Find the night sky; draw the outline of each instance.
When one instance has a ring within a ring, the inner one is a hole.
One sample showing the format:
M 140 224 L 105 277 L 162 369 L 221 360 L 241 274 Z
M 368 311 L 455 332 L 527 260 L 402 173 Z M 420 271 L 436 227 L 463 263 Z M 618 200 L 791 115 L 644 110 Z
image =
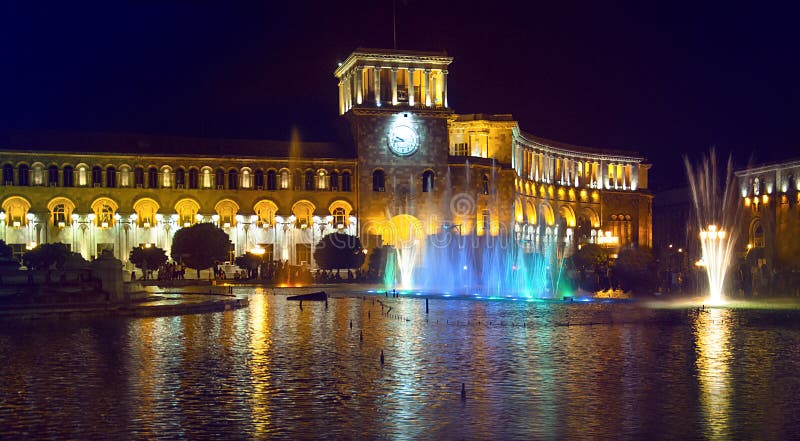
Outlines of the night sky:
M 398 48 L 417 50 L 445 50 L 456 59 L 449 69 L 449 104 L 459 113 L 512 113 L 525 132 L 573 144 L 638 151 L 652 161 L 651 188 L 671 188 L 683 183 L 682 152 L 697 156 L 714 145 L 724 155 L 732 152 L 739 166 L 798 157 L 800 110 L 800 28 L 795 22 L 798 11 L 782 5 L 666 2 L 659 7 L 643 1 L 629 4 L 546 2 L 461 2 L 397 0 Z M 0 16 L 0 126 L 5 129 L 121 132 L 214 137 L 287 139 L 294 125 L 304 140 L 335 141 L 338 99 L 333 69 L 356 47 L 392 47 L 392 1 L 263 2 L 161 1 L 102 2 L 1 2 Z

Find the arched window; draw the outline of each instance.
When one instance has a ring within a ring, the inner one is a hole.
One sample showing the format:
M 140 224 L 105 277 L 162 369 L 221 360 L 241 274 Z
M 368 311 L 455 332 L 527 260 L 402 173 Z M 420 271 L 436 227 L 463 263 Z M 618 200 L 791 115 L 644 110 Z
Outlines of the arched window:
M 751 234 L 751 242 L 752 246 L 756 248 L 765 246 L 765 239 L 764 230 L 759 221 L 755 221 L 753 226 L 751 229 L 752 233 Z
M 95 165 L 92 169 L 91 181 L 93 187 L 98 187 L 102 186 L 103 177 L 103 173 L 101 167 Z
M 151 166 L 148 170 L 148 188 L 158 188 L 158 172 L 157 168 Z
M 59 178 L 59 171 L 57 166 L 53 165 L 51 165 L 48 169 L 48 186 L 58 186 Z
M 375 170 L 373 173 L 373 192 L 385 192 L 385 175 L 383 170 Z
M 202 170 L 202 188 L 211 188 L 212 186 L 212 172 L 210 168 L 206 167 L 205 166 Z M 221 181 L 219 185 L 222 185 Z
M 119 169 L 119 187 L 127 188 L 131 186 L 131 173 L 130 166 L 126 165 L 122 165 Z
M 263 190 L 265 187 L 264 173 L 262 169 L 257 169 L 254 174 L 254 178 L 255 188 L 261 190 Z M 275 180 L 274 173 L 275 172 L 272 172 L 273 184 Z M 273 191 L 276 188 L 272 188 Z
M 103 197 L 95 200 L 92 204 L 91 208 L 95 215 L 95 222 L 97 227 L 104 228 L 114 227 L 116 221 L 115 216 L 118 206 L 116 202 L 108 198 Z
M 196 201 L 186 198 L 188 199 L 182 199 L 176 203 L 175 208 L 178 218 L 178 225 L 184 227 L 189 227 L 197 222 L 197 214 L 199 211 L 199 205 Z
M 6 214 L 6 225 L 16 228 L 27 226 L 27 214 L 31 207 L 30 203 L 27 199 L 17 196 L 13 196 L 4 200 L 0 207 Z
M 161 169 L 161 184 L 162 188 L 172 188 L 173 182 L 172 184 L 172 180 L 173 174 L 171 166 L 163 166 Z
M 141 167 L 136 167 L 134 170 L 134 183 L 135 187 L 140 188 L 144 186 L 144 169 Z
M 74 187 L 74 171 L 73 167 L 69 166 L 65 166 L 62 171 L 63 177 L 63 187 Z
M 257 217 L 257 227 L 262 228 L 266 228 L 274 224 L 274 219 L 277 208 L 276 204 L 274 202 L 267 200 L 260 200 L 254 207 L 254 211 Z
M 276 190 L 277 188 L 277 182 L 276 173 L 274 170 L 270 170 L 267 172 L 266 185 L 267 190 Z
M 422 192 L 432 192 L 434 187 L 434 173 L 430 170 L 426 170 L 422 175 Z
M 288 170 L 284 169 L 280 171 L 280 189 L 289 189 L 290 187 L 290 175 Z
M 302 173 L 299 169 L 294 172 L 293 178 L 293 182 L 292 182 L 294 190 L 302 190 L 303 179 Z
M 238 174 L 236 170 L 230 170 L 228 173 L 228 184 L 227 188 L 232 190 L 236 190 L 238 187 Z
M 315 189 L 314 180 L 315 182 L 314 176 L 314 172 L 312 171 L 306 171 L 305 176 L 305 190 L 307 191 L 311 191 Z
M 115 167 L 111 166 L 106 169 L 106 187 L 113 188 L 117 187 L 117 178 L 116 171 Z
M 223 189 L 224 187 L 225 174 L 224 170 L 220 168 L 216 170 L 214 178 L 215 185 L 217 189 Z
M 246 189 L 251 188 L 251 173 L 249 169 L 245 168 L 241 170 L 241 188 Z
M 317 189 L 322 190 L 326 189 L 327 187 L 327 174 L 325 170 L 321 168 L 318 172 L 318 176 Z
M 225 228 L 236 226 L 236 215 L 239 210 L 239 206 L 233 201 L 229 199 L 223 199 L 215 205 L 215 210 L 218 216 L 218 226 Z
M 51 200 L 47 205 L 47 207 L 50 212 L 52 225 L 56 227 L 61 228 L 68 226 L 71 222 L 71 215 L 76 205 L 69 199 L 62 197 L 58 197 Z
M 135 202 L 133 206 L 135 213 L 137 216 L 136 221 L 139 227 L 148 228 L 156 225 L 157 218 L 156 215 L 160 206 L 153 200 L 146 197 Z
M 10 164 L 7 164 L 3 165 L 3 185 L 13 185 L 14 183 L 13 172 L 13 166 Z
M 29 186 L 29 168 L 26 164 L 22 164 L 18 166 L 18 186 Z
M 199 187 L 199 173 L 198 169 L 194 168 L 190 168 L 188 173 L 189 177 L 188 187 L 191 189 L 198 189 Z
M 331 190 L 334 191 L 338 191 L 339 189 L 339 177 L 338 172 L 334 171 L 330 173 L 329 180 L 329 185 Z
M 344 171 L 346 172 L 343 172 L 341 177 L 342 191 L 346 192 L 350 192 L 352 191 L 351 180 L 351 176 L 350 172 Z
M 54 206 L 52 212 L 53 222 L 54 226 L 61 227 L 66 226 L 68 220 L 66 208 L 64 204 L 58 204 Z
M 338 229 L 346 228 L 349 214 L 352 210 L 352 206 L 348 202 L 341 200 L 337 200 L 332 203 L 329 207 L 329 211 L 333 218 L 333 226 Z
M 482 192 L 485 196 L 489 194 L 490 183 L 488 175 L 484 174 L 482 177 Z
M 83 164 L 79 164 L 76 168 L 77 185 L 81 187 L 87 186 L 88 184 L 87 170 L 87 166 Z
M 333 210 L 333 218 L 334 225 L 338 228 L 343 228 L 345 224 L 346 220 L 346 216 L 344 208 L 338 207 Z
M 33 185 L 39 186 L 43 185 L 43 165 L 40 163 L 35 163 L 32 168 L 33 181 Z
M 177 188 L 181 189 L 186 188 L 186 174 L 185 170 L 181 167 L 180 167 L 176 170 L 175 175 L 175 180 L 176 188 Z

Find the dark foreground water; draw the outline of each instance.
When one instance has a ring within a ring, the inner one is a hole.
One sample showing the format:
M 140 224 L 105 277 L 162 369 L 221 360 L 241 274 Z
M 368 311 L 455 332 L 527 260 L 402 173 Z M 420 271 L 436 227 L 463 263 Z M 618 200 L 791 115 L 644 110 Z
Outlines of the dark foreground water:
M 296 304 L 258 290 L 241 290 L 238 294 L 250 293 L 250 308 L 231 312 L 175 317 L 0 324 L 0 439 L 60 438 L 124 438 L 249 439 L 257 438 L 533 439 L 621 438 L 626 439 L 789 439 L 800 433 L 800 316 L 794 312 L 717 309 L 695 315 L 673 310 L 651 310 L 632 304 L 582 303 L 561 304 L 432 299 L 427 320 L 424 299 L 331 298 L 327 311 L 321 303 Z M 386 317 L 376 299 L 393 308 Z M 466 384 L 467 400 L 461 400 L 461 382 Z

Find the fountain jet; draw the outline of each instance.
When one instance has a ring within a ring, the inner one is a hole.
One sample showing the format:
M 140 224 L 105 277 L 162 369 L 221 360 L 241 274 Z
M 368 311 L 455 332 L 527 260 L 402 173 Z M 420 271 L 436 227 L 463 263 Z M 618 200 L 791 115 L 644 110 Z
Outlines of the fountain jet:
M 703 157 L 699 165 L 693 166 L 686 155 L 684 159 L 696 216 L 699 228 L 702 253 L 702 261 L 700 266 L 704 266 L 708 279 L 708 294 L 710 303 L 719 303 L 723 301 L 723 291 L 726 274 L 731 264 L 739 231 L 738 224 L 740 207 L 734 181 L 732 157 L 728 158 L 726 174 L 722 175 L 718 169 L 715 151 L 712 149 L 708 156 Z

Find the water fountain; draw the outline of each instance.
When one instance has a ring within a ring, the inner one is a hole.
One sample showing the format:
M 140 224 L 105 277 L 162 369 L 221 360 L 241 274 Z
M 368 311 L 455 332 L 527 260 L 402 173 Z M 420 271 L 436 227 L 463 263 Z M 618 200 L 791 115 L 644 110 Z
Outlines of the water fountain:
M 565 248 L 563 238 L 557 235 L 538 235 L 535 245 L 526 246 L 517 239 L 512 218 L 498 225 L 486 225 L 481 229 L 474 226 L 449 223 L 437 226 L 438 232 L 426 235 L 420 221 L 405 212 L 392 217 L 390 235 L 394 248 L 387 256 L 383 287 L 387 289 L 397 288 L 453 295 L 467 295 L 480 298 L 507 297 L 526 299 L 558 297 L 562 279 Z M 454 193 L 449 169 L 445 177 L 445 192 L 441 200 L 441 212 L 450 211 L 454 219 L 476 219 L 477 194 L 464 192 Z M 470 176 L 468 170 L 463 181 L 469 189 Z M 489 204 L 499 205 L 497 199 Z
M 705 268 L 708 279 L 708 295 L 711 303 L 722 303 L 725 278 L 732 261 L 739 230 L 737 226 L 740 207 L 735 188 L 733 171 L 732 158 L 728 159 L 726 172 L 724 176 L 719 173 L 715 153 L 713 149 L 709 155 L 703 158 L 698 167 L 693 166 L 688 157 L 684 157 L 692 197 L 694 204 L 696 220 L 700 231 L 700 239 L 703 256 L 700 265 Z

